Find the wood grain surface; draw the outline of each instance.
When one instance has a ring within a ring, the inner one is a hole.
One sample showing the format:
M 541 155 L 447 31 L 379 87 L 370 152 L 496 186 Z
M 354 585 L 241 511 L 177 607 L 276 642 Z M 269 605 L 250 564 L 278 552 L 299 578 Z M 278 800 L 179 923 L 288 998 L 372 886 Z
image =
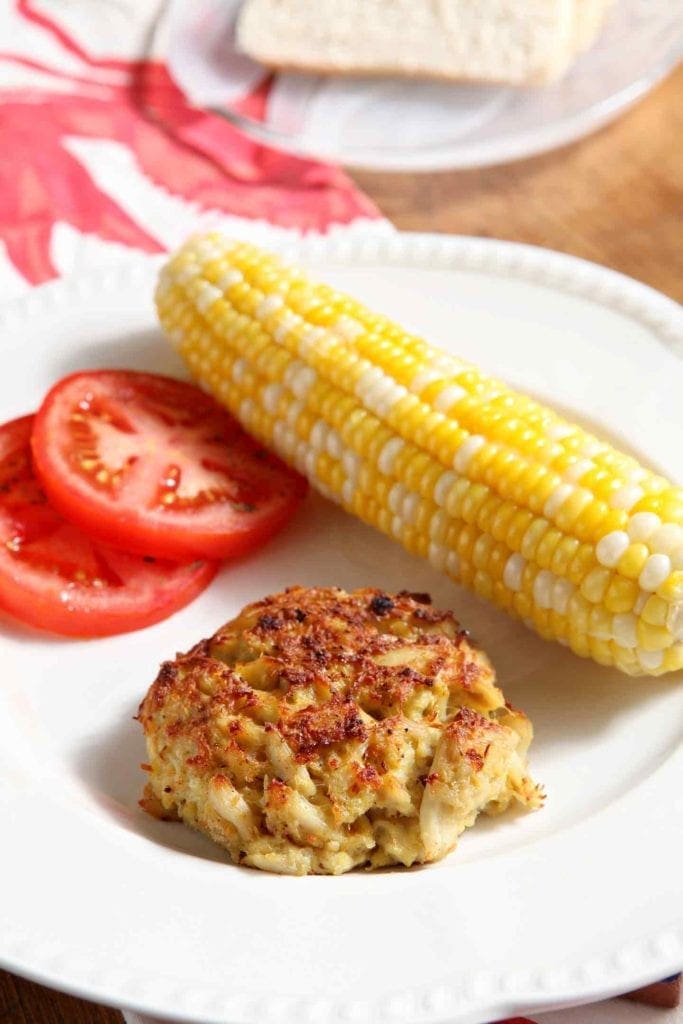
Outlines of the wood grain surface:
M 683 66 L 616 123 L 573 145 L 533 159 L 491 168 L 425 175 L 356 173 L 353 177 L 395 225 L 405 230 L 446 232 L 519 241 L 565 252 L 611 267 L 655 287 L 682 302 L 683 298 Z
M 430 175 L 354 174 L 356 181 L 398 227 L 410 230 L 447 232 L 499 238 L 529 243 L 573 254 L 621 271 L 683 301 L 683 66 L 636 107 L 611 126 L 572 146 L 526 161 L 492 168 Z M 0 971 L 0 1024 L 122 1024 L 118 1013 L 58 994 Z

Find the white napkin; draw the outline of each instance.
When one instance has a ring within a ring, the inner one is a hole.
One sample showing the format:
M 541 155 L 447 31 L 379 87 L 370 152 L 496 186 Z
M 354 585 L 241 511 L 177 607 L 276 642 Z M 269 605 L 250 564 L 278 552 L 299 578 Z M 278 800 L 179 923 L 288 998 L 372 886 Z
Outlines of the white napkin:
M 645 1006 L 618 999 L 614 999 L 581 1007 L 537 1015 L 531 1018 L 535 1024 L 683 1024 L 683 1006 L 673 1010 L 663 1010 L 655 1007 Z M 165 1024 L 157 1019 L 132 1013 L 123 1013 L 125 1024 Z

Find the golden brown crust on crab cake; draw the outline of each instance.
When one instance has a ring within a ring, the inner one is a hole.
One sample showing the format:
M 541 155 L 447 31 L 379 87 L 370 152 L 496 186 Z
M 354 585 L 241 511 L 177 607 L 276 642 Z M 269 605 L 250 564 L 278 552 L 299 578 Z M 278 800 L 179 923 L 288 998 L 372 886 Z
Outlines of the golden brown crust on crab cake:
M 527 775 L 526 752 L 533 732 L 526 717 L 506 704 L 486 655 L 474 646 L 451 614 L 433 609 L 428 595 L 403 592 L 392 596 L 371 588 L 347 593 L 337 588 L 292 588 L 247 606 L 236 618 L 188 652 L 164 663 L 139 709 L 151 766 L 147 797 L 227 848 L 234 862 L 286 874 L 341 873 L 358 866 L 408 865 L 439 859 L 453 849 L 461 832 L 472 824 L 480 811 L 497 812 L 514 800 L 530 808 L 539 806 L 543 794 Z

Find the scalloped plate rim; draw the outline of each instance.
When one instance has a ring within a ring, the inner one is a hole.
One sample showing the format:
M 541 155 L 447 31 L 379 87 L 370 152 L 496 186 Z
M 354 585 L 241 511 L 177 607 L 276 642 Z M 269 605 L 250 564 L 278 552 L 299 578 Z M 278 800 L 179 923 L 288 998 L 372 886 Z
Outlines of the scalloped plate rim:
M 337 235 L 329 239 L 318 237 L 298 241 L 273 237 L 273 247 L 314 259 L 317 253 L 336 263 L 399 263 L 405 259 L 417 264 L 496 274 L 531 281 L 582 296 L 642 322 L 665 344 L 675 338 L 683 344 L 683 312 L 677 304 L 649 287 L 616 272 L 567 255 L 515 243 L 445 235 L 406 234 L 398 233 L 379 237 Z M 672 927 L 638 938 L 648 967 L 619 964 L 595 963 L 579 989 L 575 979 L 569 983 L 516 985 L 503 974 L 490 981 L 496 995 L 474 995 L 471 1007 L 457 1017 L 458 1024 L 473 1024 L 496 1015 L 526 1012 L 603 998 L 679 969 L 683 955 L 683 936 Z M 77 968 L 69 977 L 31 954 L 30 944 L 27 952 L 1 957 L 7 969 L 77 995 L 181 1021 L 196 1020 L 199 1004 L 178 1009 L 160 1000 L 161 983 L 154 996 L 137 998 L 121 992 L 122 984 L 101 979 L 79 980 Z M 137 256 L 126 263 L 56 281 L 13 301 L 0 311 L 0 325 L 4 326 L 71 297 L 77 302 L 91 280 L 106 278 L 110 287 L 118 281 L 129 284 L 148 279 L 161 258 Z M 450 1012 L 446 1017 L 437 1012 L 419 1014 L 419 1020 L 435 1024 L 456 1020 Z M 282 1019 L 293 1022 L 302 1002 L 291 997 L 292 1006 Z M 227 1024 L 226 1016 L 203 1017 L 206 1024 Z M 232 1022 L 252 1020 L 250 1016 L 232 1017 Z M 386 1019 L 406 1019 L 398 1012 Z M 339 1002 L 333 1012 L 335 1019 L 343 1004 Z M 0 942 L 7 942 L 8 928 Z M 146 981 L 140 976 L 142 991 Z M 668 763 L 661 770 L 670 771 Z

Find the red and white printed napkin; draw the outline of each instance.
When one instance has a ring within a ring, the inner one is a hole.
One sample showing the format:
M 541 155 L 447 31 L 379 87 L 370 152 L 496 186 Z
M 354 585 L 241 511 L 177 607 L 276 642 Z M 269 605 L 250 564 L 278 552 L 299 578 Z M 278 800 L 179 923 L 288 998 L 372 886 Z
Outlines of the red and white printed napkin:
M 319 232 L 387 232 L 393 229 L 339 168 L 278 153 L 251 142 L 219 116 L 193 109 L 167 71 L 163 58 L 167 42 L 167 6 L 160 0 L 7 0 L 0 5 L 0 135 L 3 143 L 0 161 L 0 302 L 58 276 L 131 258 L 131 252 L 158 253 L 179 245 L 191 231 L 212 225 L 264 243 L 276 233 Z M 659 1011 L 618 1000 L 580 1009 L 542 1015 L 534 1019 L 541 1024 L 683 1024 L 683 1010 Z M 244 108 L 257 109 L 262 99 L 258 84 L 243 100 Z M 133 1014 L 126 1014 L 127 1024 L 156 1024 Z
M 79 268 L 128 258 L 131 251 L 158 253 L 179 245 L 192 230 L 212 225 L 254 240 L 272 238 L 273 233 L 391 231 L 371 203 L 338 168 L 284 155 L 250 141 L 219 116 L 192 109 L 160 60 L 167 30 L 163 0 L 10 0 L 0 5 L 0 129 L 4 151 L 0 164 L 0 302 L 36 285 Z M 258 96 L 247 96 L 244 103 L 258 103 Z

